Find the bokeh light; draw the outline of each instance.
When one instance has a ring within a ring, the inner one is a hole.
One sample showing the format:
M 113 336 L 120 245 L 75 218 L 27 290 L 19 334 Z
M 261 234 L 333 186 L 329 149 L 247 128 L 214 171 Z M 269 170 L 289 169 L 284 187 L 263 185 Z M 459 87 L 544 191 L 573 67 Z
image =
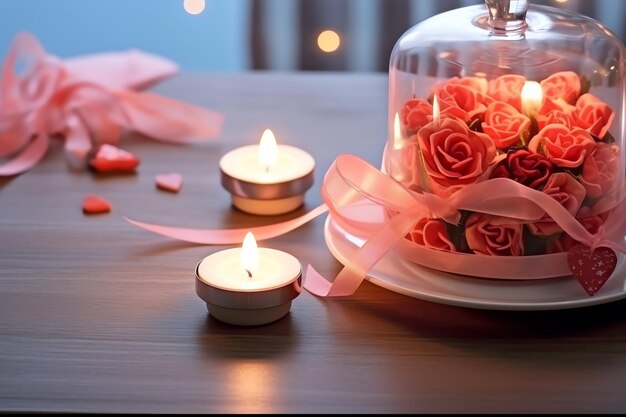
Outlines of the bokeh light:
M 332 52 L 336 51 L 339 47 L 341 42 L 339 35 L 335 31 L 329 30 L 325 30 L 319 34 L 317 41 L 319 47 L 322 51 L 327 52 Z
M 192 15 L 197 15 L 203 12 L 205 8 L 205 0 L 184 0 L 183 4 L 184 10 L 188 13 Z

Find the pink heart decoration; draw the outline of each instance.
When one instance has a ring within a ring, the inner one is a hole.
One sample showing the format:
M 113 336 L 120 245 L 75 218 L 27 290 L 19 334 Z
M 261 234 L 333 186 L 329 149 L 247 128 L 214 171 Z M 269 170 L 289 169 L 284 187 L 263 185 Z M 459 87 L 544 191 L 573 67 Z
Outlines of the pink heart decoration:
M 97 195 L 88 195 L 83 201 L 82 207 L 85 214 L 98 214 L 110 212 L 112 207 L 109 201 Z
M 617 257 L 615 253 L 612 249 L 605 247 L 600 247 L 591 252 L 590 248 L 584 245 L 580 244 L 572 247 L 568 253 L 567 260 L 569 268 L 589 295 L 592 296 L 601 288 L 611 275 L 615 269 L 617 264 Z
M 167 174 L 160 174 L 156 176 L 156 183 L 157 187 L 163 190 L 172 192 L 177 193 L 180 189 L 182 185 L 182 176 L 178 173 L 175 172 Z

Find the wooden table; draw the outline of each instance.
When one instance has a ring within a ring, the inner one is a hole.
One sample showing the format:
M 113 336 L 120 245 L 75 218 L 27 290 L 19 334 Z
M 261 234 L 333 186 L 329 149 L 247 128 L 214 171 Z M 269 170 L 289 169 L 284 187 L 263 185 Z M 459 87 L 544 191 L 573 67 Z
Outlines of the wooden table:
M 319 189 L 324 173 L 336 156 L 347 151 L 378 165 L 386 134 L 387 78 L 381 74 L 185 74 L 158 85 L 153 91 L 224 112 L 227 118 L 222 135 L 215 142 L 189 146 L 175 146 L 137 137 L 126 138 L 121 145 L 143 159 L 136 175 L 107 177 L 67 169 L 60 143 L 56 143 L 40 166 L 18 177 L 2 181 L 0 192 L 0 411 L 45 411 L 259 413 L 360 412 L 468 412 L 626 412 L 626 301 L 572 310 L 517 312 L 478 310 L 437 304 L 401 295 L 365 282 L 352 298 L 320 299 L 304 291 L 294 302 L 289 316 L 273 324 L 249 329 L 226 326 L 207 315 L 206 306 L 194 291 L 194 267 L 201 258 L 220 248 L 186 244 L 141 230 L 126 223 L 122 217 L 189 227 L 242 227 L 266 224 L 295 217 L 320 203 Z M 307 195 L 304 209 L 276 218 L 255 217 L 231 209 L 228 194 L 221 188 L 217 164 L 221 155 L 235 147 L 256 142 L 264 128 L 273 127 L 279 142 L 293 144 L 309 151 L 317 159 L 316 184 Z M 334 276 L 341 267 L 324 245 L 323 216 L 289 234 L 265 243 L 289 252 L 327 276 Z M 85 217 L 80 210 L 83 197 L 94 192 L 113 201 L 111 214 Z M 178 170 L 185 177 L 179 195 L 156 190 L 154 175 Z

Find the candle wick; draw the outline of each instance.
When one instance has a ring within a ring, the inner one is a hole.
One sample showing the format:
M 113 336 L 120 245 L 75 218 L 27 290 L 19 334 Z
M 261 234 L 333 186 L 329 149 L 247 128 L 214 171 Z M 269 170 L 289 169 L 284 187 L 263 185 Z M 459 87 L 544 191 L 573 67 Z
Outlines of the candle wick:
M 269 167 L 270 169 L 269 164 L 265 166 L 265 172 L 268 173 L 269 173 Z
M 246 269 L 245 268 L 246 273 L 247 273 L 249 278 L 252 278 L 252 274 L 250 270 Z

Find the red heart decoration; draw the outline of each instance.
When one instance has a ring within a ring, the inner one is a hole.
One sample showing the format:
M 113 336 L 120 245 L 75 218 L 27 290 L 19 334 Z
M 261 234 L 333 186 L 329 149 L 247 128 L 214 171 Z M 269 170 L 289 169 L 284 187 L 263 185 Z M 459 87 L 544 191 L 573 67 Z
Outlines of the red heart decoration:
M 178 192 L 182 185 L 182 176 L 178 173 L 174 172 L 167 174 L 160 174 L 156 176 L 156 184 L 158 188 L 168 191 L 173 192 Z
M 101 145 L 96 154 L 90 161 L 90 166 L 95 170 L 99 172 L 130 172 L 134 171 L 141 161 L 136 156 L 129 152 L 108 144 Z
M 83 201 L 82 207 L 85 214 L 97 214 L 110 212 L 112 207 L 109 201 L 100 196 L 94 195 L 88 195 Z
M 589 295 L 592 296 L 601 288 L 611 275 L 615 269 L 617 264 L 617 257 L 614 251 L 606 247 L 600 247 L 591 252 L 590 248 L 581 244 L 579 244 L 572 247 L 568 253 L 567 260 L 569 268 Z

